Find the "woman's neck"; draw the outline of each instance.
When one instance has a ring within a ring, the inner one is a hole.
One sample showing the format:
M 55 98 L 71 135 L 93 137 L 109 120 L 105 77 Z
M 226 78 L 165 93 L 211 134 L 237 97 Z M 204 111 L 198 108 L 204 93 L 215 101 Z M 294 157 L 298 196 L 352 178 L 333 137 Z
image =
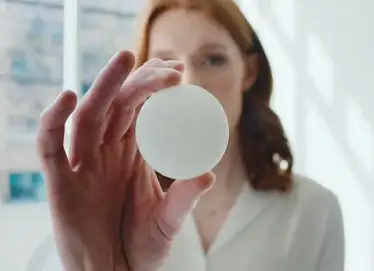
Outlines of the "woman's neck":
M 242 185 L 247 178 L 245 168 L 241 158 L 240 146 L 237 134 L 232 135 L 227 149 L 225 154 L 222 159 L 219 163 L 213 170 L 216 176 L 216 181 L 209 194 L 217 196 L 223 196 L 229 194 L 236 194 L 241 189 Z
M 241 161 L 238 140 L 232 136 L 227 150 L 223 158 L 213 171 L 216 176 L 216 181 L 212 188 L 201 198 L 193 212 L 194 218 L 200 234 L 202 237 L 202 243 L 206 250 L 215 239 L 228 216 L 230 211 L 233 207 L 239 194 L 242 189 L 243 184 L 246 180 L 245 170 L 242 162 Z

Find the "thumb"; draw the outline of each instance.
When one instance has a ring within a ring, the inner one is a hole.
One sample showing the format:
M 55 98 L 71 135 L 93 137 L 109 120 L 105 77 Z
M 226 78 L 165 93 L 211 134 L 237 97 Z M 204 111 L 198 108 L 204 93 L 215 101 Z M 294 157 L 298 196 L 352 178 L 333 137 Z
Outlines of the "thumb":
M 189 180 L 175 181 L 169 189 L 165 197 L 156 210 L 155 219 L 159 229 L 166 238 L 170 240 L 176 235 L 181 228 L 185 219 L 193 210 L 201 196 L 207 192 L 212 186 L 216 176 L 211 172 L 210 172 L 196 178 Z

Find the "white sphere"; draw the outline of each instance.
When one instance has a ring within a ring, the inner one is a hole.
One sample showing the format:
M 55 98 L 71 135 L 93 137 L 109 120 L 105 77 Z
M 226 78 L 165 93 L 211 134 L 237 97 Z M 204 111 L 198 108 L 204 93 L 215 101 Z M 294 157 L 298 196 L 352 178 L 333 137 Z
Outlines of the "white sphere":
M 229 127 L 226 115 L 223 108 L 217 99 L 210 93 L 206 90 L 194 85 L 183 84 L 178 86 L 162 90 L 155 93 L 145 102 L 140 111 L 136 123 L 136 138 L 139 150 L 145 161 L 156 171 L 168 178 L 182 180 L 190 179 L 201 175 L 213 169 L 217 163 L 221 160 L 226 150 L 229 139 Z

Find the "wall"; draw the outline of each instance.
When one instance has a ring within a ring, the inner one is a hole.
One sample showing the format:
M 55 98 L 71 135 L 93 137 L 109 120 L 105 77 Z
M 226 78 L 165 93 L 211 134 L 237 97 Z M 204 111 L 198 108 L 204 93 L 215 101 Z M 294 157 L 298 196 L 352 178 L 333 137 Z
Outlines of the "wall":
M 296 171 L 306 174 L 332 190 L 338 195 L 343 208 L 346 233 L 346 271 L 374 271 L 374 108 L 372 104 L 374 100 L 373 86 L 374 82 L 374 37 L 372 27 L 374 20 L 371 13 L 374 9 L 373 0 L 344 1 L 332 0 L 305 0 L 301 1 L 289 0 L 242 0 L 241 5 L 244 12 L 256 29 L 269 55 L 275 76 L 275 92 L 273 106 L 282 119 L 291 141 L 296 158 Z

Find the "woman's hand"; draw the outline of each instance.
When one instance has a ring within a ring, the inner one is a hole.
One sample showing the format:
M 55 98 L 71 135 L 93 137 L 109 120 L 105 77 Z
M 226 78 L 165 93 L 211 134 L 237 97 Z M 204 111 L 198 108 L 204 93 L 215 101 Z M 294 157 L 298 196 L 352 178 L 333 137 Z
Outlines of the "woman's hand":
M 45 178 L 51 212 L 56 243 L 64 270 L 70 271 L 117 270 L 153 271 L 160 267 L 167 256 L 174 236 L 179 231 L 186 216 L 193 208 L 198 199 L 212 184 L 214 178 L 211 172 L 193 180 L 174 183 L 166 195 L 162 192 L 155 173 L 143 160 L 138 151 L 134 134 L 134 123 L 138 109 L 150 94 L 159 90 L 179 83 L 183 67 L 180 62 L 174 61 L 151 60 L 131 74 L 134 61 L 131 52 L 121 52 L 114 57 L 100 73 L 89 91 L 78 105 L 76 95 L 70 91 L 64 91 L 42 115 L 38 138 L 38 152 Z M 66 155 L 64 147 L 64 125 L 71 114 L 73 127 L 70 137 L 70 153 Z

